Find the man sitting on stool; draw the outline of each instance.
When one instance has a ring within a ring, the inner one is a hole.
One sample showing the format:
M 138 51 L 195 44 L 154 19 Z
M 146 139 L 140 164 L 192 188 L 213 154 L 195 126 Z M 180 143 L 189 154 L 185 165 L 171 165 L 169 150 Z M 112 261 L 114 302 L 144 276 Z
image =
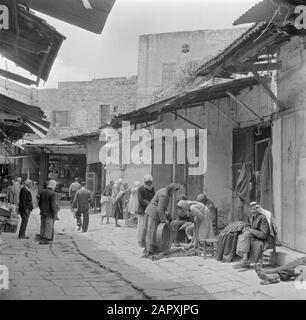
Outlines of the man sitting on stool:
M 270 233 L 269 223 L 265 215 L 260 213 L 258 209 L 259 207 L 256 202 L 252 202 L 249 206 L 249 210 L 251 215 L 249 218 L 249 225 L 246 226 L 243 233 L 239 235 L 237 244 L 236 253 L 240 256 L 242 256 L 242 260 L 233 267 L 236 269 L 241 269 L 250 267 L 250 261 L 257 263 L 261 256 L 264 246 L 266 240 L 268 240 Z

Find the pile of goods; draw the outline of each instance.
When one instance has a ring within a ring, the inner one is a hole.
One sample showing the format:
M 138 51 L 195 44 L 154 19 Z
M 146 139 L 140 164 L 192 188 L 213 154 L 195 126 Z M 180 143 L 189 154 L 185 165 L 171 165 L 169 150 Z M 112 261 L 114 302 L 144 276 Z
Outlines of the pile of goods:
M 19 221 L 19 217 L 16 211 L 16 206 L 7 203 L 1 202 L 0 203 L 0 233 L 3 232 L 16 233 L 18 226 Z

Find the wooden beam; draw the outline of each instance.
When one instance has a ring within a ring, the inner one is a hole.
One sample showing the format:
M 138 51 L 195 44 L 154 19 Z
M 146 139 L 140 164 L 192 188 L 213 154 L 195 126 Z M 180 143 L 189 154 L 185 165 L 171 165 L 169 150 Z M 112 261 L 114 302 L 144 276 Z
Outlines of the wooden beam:
M 228 115 L 224 112 L 216 105 L 211 101 L 208 100 L 207 102 L 215 109 L 216 109 L 217 112 L 219 112 L 225 116 L 225 117 L 233 122 L 240 127 L 240 123 L 235 120 Z
M 272 35 L 268 32 L 260 37 L 260 41 L 252 42 L 247 46 L 242 48 L 236 49 L 236 52 L 230 55 L 230 57 L 226 58 L 223 63 L 218 65 L 210 70 L 205 71 L 205 70 L 199 72 L 197 76 L 206 76 L 207 78 L 214 77 L 221 73 L 228 68 L 236 65 L 245 63 L 251 59 L 259 57 L 263 55 L 263 51 L 267 49 L 271 51 L 275 50 L 273 46 L 276 40 L 278 35 Z
M 260 63 L 256 64 L 252 63 L 247 63 L 243 64 L 238 64 L 232 67 L 227 68 L 224 70 L 236 73 L 241 73 L 257 71 L 277 70 L 278 70 L 281 68 L 281 64 L 279 63 Z
M 263 121 L 263 118 L 262 118 L 248 106 L 242 101 L 234 95 L 232 93 L 228 92 L 225 93 L 229 96 L 240 105 L 248 110 L 254 115 L 261 121 Z
M 254 75 L 260 84 L 261 84 L 268 94 L 276 104 L 279 109 L 282 110 L 283 108 L 280 102 L 271 89 L 267 83 L 262 78 L 257 72 L 256 70 L 252 70 L 253 75 Z
M 10 79 L 17 82 L 22 83 L 22 84 L 30 86 L 31 85 L 35 85 L 36 83 L 36 82 L 30 79 L 26 78 L 14 73 L 1 69 L 0 70 L 0 76 L 6 78 Z

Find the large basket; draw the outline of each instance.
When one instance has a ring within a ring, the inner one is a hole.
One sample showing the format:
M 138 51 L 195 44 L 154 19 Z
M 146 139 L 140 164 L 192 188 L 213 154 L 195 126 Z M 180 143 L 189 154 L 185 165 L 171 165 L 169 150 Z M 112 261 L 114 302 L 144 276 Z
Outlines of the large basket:
M 170 225 L 167 223 L 160 223 L 157 229 L 156 234 L 156 240 L 157 246 L 160 251 L 164 252 L 168 251 L 171 247 L 173 242 L 173 234 Z

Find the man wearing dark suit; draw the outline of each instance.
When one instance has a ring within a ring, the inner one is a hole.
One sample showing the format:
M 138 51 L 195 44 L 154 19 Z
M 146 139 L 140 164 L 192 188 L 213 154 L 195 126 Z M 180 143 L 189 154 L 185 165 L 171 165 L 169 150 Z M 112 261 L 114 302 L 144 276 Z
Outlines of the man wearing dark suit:
M 19 232 L 19 239 L 30 239 L 25 234 L 28 222 L 31 212 L 33 209 L 32 194 L 30 190 L 31 182 L 30 180 L 25 180 L 25 185 L 21 188 L 19 196 L 19 213 L 21 217 L 22 220 Z
M 91 192 L 87 189 L 86 188 L 86 184 L 83 180 L 81 183 L 81 189 L 76 192 L 72 205 L 73 208 L 77 208 L 76 218 L 77 220 L 78 230 L 81 230 L 81 227 L 83 232 L 87 232 L 89 223 L 89 213 L 90 205 L 92 201 L 92 197 Z M 83 223 L 82 220 L 82 213 L 83 215 Z
M 58 211 L 57 201 L 57 197 L 54 191 L 56 187 L 56 181 L 50 180 L 48 184 L 46 189 L 41 192 L 39 200 L 39 204 L 41 218 L 40 239 L 40 244 L 49 244 L 52 242 L 54 234 L 54 223 L 56 219 Z

